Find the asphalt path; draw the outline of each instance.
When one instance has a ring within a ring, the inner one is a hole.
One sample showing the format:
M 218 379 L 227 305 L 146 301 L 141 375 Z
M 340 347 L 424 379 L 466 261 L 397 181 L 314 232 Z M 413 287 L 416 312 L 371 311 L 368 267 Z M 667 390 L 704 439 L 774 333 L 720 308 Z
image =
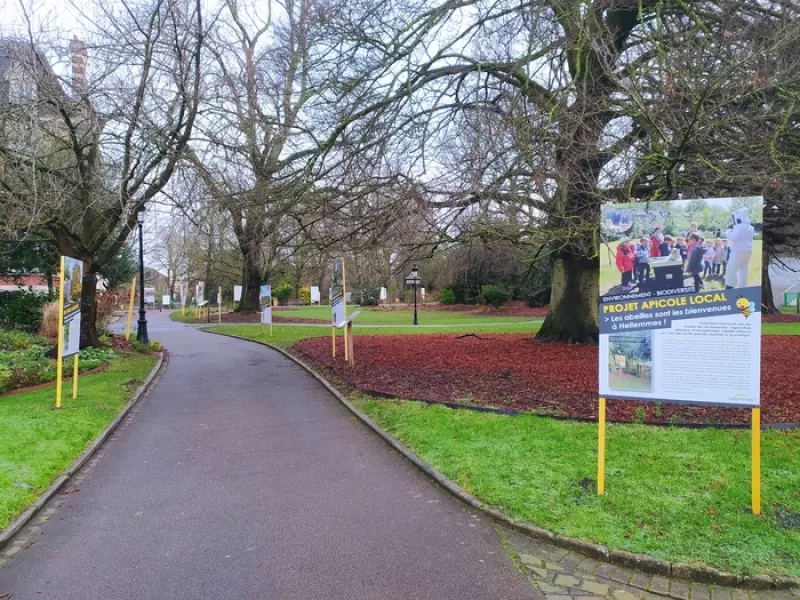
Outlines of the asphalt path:
M 167 370 L 130 422 L 105 448 L 102 456 L 80 486 L 43 526 L 35 542 L 0 569 L 0 594 L 12 594 L 12 600 L 52 598 L 61 600 L 202 599 L 348 599 L 408 600 L 412 599 L 505 600 L 537 598 L 528 580 L 514 568 L 489 522 L 439 489 L 356 420 L 318 382 L 282 355 L 262 346 L 208 334 L 168 320 L 168 313 L 148 313 L 151 337 L 163 341 L 171 354 Z

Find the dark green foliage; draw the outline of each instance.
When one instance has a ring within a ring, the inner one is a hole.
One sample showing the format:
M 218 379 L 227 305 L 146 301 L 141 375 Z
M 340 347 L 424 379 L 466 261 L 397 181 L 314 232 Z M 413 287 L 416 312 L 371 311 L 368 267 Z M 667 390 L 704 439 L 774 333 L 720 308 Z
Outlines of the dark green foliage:
M 101 267 L 98 274 L 106 281 L 107 289 L 114 289 L 127 282 L 130 282 L 138 270 L 138 264 L 130 247 L 124 245 L 111 261 Z
M 360 290 L 360 295 L 354 299 L 362 306 L 376 306 L 379 304 L 381 287 L 368 286 Z
M 287 302 L 290 298 L 292 294 L 293 289 L 291 284 L 284 282 L 277 286 L 272 291 L 272 296 L 278 300 L 279 304 L 283 304 Z
M 42 308 L 52 300 L 48 294 L 41 294 L 28 290 L 20 290 L 9 292 L 0 292 L 0 327 L 12 329 L 21 329 L 29 331 L 35 331 L 39 328 L 42 318 Z
M 494 284 L 489 284 L 482 287 L 481 294 L 484 303 L 491 305 L 496 309 L 498 309 L 503 305 L 508 302 L 512 295 L 502 287 Z
M 33 241 L 0 241 L 0 275 L 13 277 L 25 274 L 39 274 L 44 275 L 50 279 L 58 271 L 59 255 L 50 241 L 35 240 Z
M 452 305 L 456 303 L 456 297 L 452 287 L 450 286 L 445 286 L 442 290 L 440 298 L 440 303 L 446 305 Z

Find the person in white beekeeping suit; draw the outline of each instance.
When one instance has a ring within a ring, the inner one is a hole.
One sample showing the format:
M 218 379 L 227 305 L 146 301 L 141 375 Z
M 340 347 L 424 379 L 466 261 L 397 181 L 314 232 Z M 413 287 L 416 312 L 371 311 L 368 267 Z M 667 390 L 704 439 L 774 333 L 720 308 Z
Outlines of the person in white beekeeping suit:
M 727 238 L 731 251 L 725 281 L 727 288 L 740 288 L 747 287 L 748 269 L 753 247 L 754 229 L 750 224 L 749 217 L 749 212 L 747 208 L 741 208 L 733 212 L 733 228 L 727 231 Z

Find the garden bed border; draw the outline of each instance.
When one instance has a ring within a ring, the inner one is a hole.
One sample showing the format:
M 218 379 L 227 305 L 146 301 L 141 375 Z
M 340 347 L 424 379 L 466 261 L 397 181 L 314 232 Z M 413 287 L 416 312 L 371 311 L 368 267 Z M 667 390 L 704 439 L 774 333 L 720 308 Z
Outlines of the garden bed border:
M 0 550 L 9 544 L 15 537 L 53 497 L 57 495 L 67 482 L 78 473 L 81 469 L 120 425 L 134 407 L 153 387 L 165 369 L 168 363 L 168 356 L 166 352 L 160 352 L 158 361 L 145 380 L 132 397 L 115 418 L 106 428 L 72 464 L 67 470 L 52 483 L 34 503 L 4 530 L 0 532 Z
M 200 328 L 204 332 L 234 338 L 268 347 L 283 355 L 305 370 L 327 389 L 330 393 L 356 417 L 427 476 L 459 500 L 500 523 L 522 533 L 598 560 L 647 573 L 694 582 L 727 586 L 735 586 L 754 590 L 773 589 L 788 589 L 800 587 L 800 579 L 787 576 L 770 577 L 766 575 L 740 576 L 724 572 L 710 566 L 695 564 L 675 563 L 641 554 L 636 554 L 621 550 L 611 550 L 599 544 L 554 533 L 548 530 L 523 522 L 517 521 L 505 513 L 482 502 L 420 458 L 347 400 L 337 389 L 311 367 L 288 351 L 270 343 L 231 334 L 220 333 L 210 328 Z

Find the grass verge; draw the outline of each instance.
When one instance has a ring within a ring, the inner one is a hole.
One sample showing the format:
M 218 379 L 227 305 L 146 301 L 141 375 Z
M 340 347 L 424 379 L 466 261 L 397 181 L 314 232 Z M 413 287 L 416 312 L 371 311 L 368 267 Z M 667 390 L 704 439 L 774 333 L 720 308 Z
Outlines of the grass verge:
M 488 324 L 472 323 L 457 323 L 450 326 L 416 328 L 404 326 L 354 327 L 355 337 L 365 335 L 409 335 L 448 334 L 459 335 L 469 333 L 535 333 L 541 325 L 541 321 L 522 319 L 506 323 L 496 323 L 487 319 Z M 284 324 L 274 324 L 272 337 L 267 326 L 263 328 L 257 324 L 238 324 L 232 325 L 212 326 L 210 330 L 225 334 L 243 337 L 269 343 L 280 347 L 287 348 L 304 339 L 319 337 L 331 337 L 331 327 L 303 326 Z M 341 344 L 342 331 L 337 330 L 338 343 Z
M 0 530 L 5 529 L 14 518 L 25 510 L 84 450 L 112 421 L 152 370 L 158 359 L 152 355 L 124 353 L 111 362 L 106 371 L 81 377 L 79 399 L 71 400 L 70 385 L 65 386 L 63 409 L 54 410 L 54 386 L 0 398 Z
M 750 513 L 750 432 L 735 430 L 661 428 L 637 425 L 612 425 L 608 434 L 607 493 L 603 498 L 595 494 L 597 426 L 526 415 L 512 417 L 401 401 L 383 401 L 354 396 L 353 403 L 416 453 L 472 494 L 514 517 L 568 536 L 582 538 L 614 548 L 646 554 L 674 562 L 701 562 L 735 574 L 786 574 L 800 578 L 800 431 L 763 433 L 763 513 L 759 518 Z

